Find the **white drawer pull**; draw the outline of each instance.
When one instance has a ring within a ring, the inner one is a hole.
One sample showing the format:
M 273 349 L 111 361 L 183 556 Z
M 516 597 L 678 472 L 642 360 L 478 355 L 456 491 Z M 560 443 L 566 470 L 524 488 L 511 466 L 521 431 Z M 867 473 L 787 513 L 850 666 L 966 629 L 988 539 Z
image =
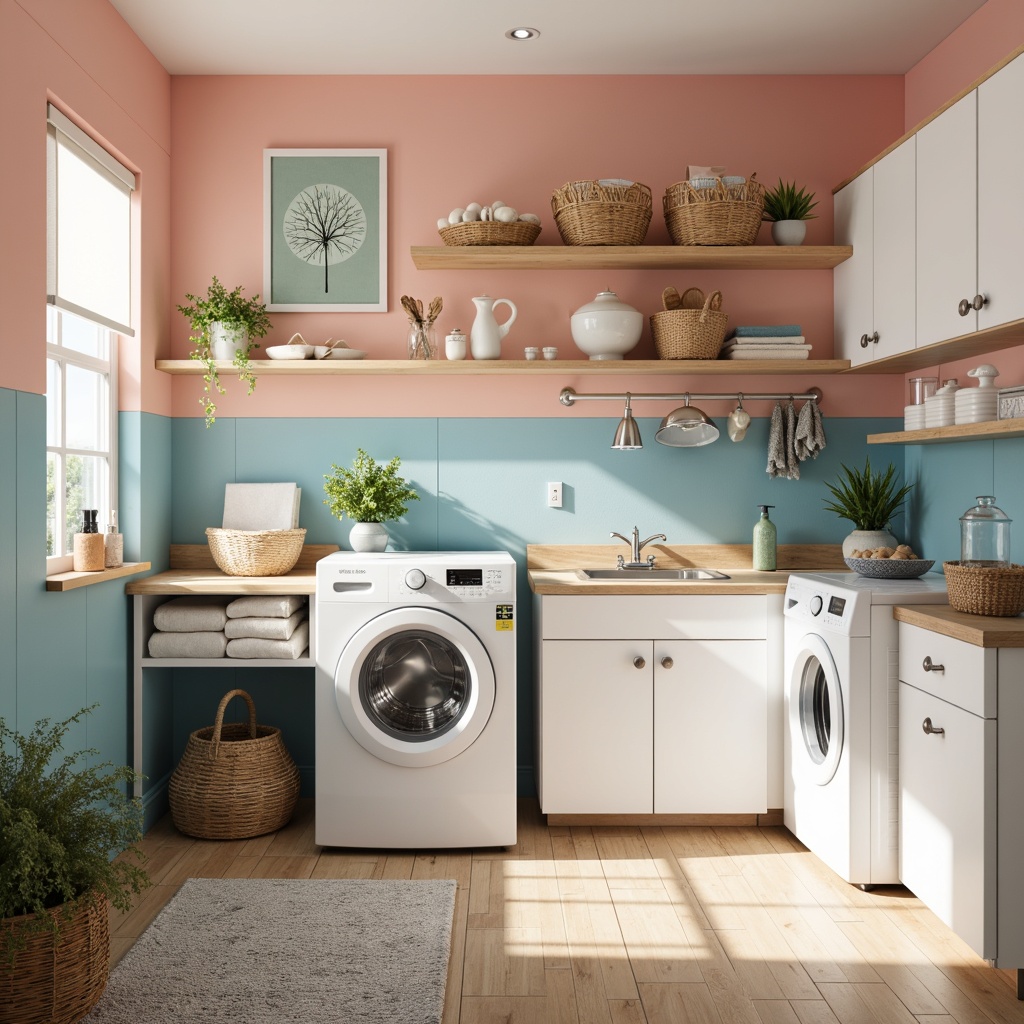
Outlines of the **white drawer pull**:
M 644 657 L 638 656 L 633 659 L 633 663 L 634 667 L 638 669 L 643 669 L 646 664 Z
M 944 665 L 940 664 L 934 664 L 929 656 L 925 656 L 923 663 L 923 668 L 925 672 L 937 672 L 944 673 Z
M 922 725 L 923 732 L 927 735 L 944 735 L 944 728 L 933 726 L 930 717 L 926 717 L 923 722 Z

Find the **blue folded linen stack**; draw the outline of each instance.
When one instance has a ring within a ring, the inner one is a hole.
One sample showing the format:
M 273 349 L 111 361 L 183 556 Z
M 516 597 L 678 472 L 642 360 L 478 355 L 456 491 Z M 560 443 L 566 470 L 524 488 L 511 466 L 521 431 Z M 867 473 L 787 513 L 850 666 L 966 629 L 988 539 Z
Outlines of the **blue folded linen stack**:
M 722 349 L 721 358 L 730 359 L 769 359 L 792 360 L 808 359 L 812 346 L 807 344 L 800 325 L 796 324 L 779 325 L 739 325 L 731 330 Z

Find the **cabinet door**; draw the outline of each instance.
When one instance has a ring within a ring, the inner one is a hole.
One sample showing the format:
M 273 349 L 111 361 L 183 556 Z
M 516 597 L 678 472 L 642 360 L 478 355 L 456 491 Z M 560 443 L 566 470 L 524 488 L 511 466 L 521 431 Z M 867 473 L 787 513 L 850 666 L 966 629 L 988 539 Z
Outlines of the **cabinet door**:
M 988 303 L 978 314 L 978 328 L 985 328 L 1024 318 L 1024 291 L 1021 287 L 1021 268 L 1024 263 L 1024 194 L 1012 185 L 1013 169 L 1024 165 L 1024 134 L 1020 129 L 1020 112 L 1024 103 L 1024 56 L 1020 56 L 983 83 L 978 90 L 978 291 L 987 297 Z
M 767 643 L 755 640 L 655 642 L 654 693 L 654 811 L 660 813 L 763 813 L 767 806 Z
M 861 339 L 873 332 L 873 170 L 869 169 L 856 178 L 834 196 L 834 238 L 837 245 L 853 245 L 853 255 L 834 269 L 834 353 L 836 358 L 848 359 L 853 366 L 870 361 L 873 356 L 873 345 L 862 346 Z
M 539 714 L 541 811 L 546 814 L 597 813 L 651 813 L 653 806 L 653 720 L 652 641 L 547 640 L 542 642 Z
M 974 332 L 977 328 L 977 313 L 972 310 L 964 317 L 959 316 L 958 305 L 963 298 L 972 299 L 977 292 L 977 91 L 973 91 L 917 132 L 917 343 L 919 347 Z
M 879 340 L 868 347 L 876 359 L 912 350 L 916 343 L 916 211 L 914 199 L 916 188 L 916 139 L 912 136 L 874 166 L 873 239 L 873 288 L 874 330 Z
M 900 880 L 982 957 L 996 957 L 996 720 L 978 717 L 902 682 L 899 696 Z M 925 732 L 925 723 L 944 732 Z

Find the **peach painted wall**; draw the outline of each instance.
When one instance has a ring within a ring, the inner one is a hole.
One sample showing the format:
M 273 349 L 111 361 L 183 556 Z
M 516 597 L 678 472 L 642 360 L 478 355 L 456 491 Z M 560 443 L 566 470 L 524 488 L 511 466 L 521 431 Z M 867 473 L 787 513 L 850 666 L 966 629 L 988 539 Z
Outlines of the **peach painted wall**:
M 121 409 L 169 413 L 171 388 L 166 375 L 155 372 L 154 361 L 167 339 L 170 244 L 170 77 L 106 0 L 0 0 L 0 122 L 3 126 L 5 159 L 0 162 L 0 224 L 4 225 L 0 253 L 0 307 L 4 312 L 0 346 L 0 387 L 36 393 L 45 391 L 46 210 L 46 103 L 50 99 L 100 139 L 138 174 L 142 240 L 141 277 L 134 304 L 135 339 L 125 339 L 121 349 Z
M 800 322 L 819 359 L 832 357 L 832 272 L 416 271 L 409 246 L 439 244 L 435 221 L 456 206 L 499 199 L 541 216 L 545 226 L 537 244 L 561 244 L 549 207 L 552 190 L 575 177 L 631 177 L 652 187 L 655 209 L 647 243 L 668 242 L 660 201 L 666 186 L 684 177 L 687 163 L 723 163 L 731 173 L 756 173 L 765 183 L 794 178 L 817 193 L 819 218 L 809 223 L 808 244 L 832 243 L 832 188 L 902 133 L 903 83 L 902 77 L 502 77 L 193 77 L 172 78 L 172 304 L 205 287 L 214 273 L 227 285 L 263 292 L 263 148 L 387 148 L 389 157 L 389 312 L 374 314 L 272 314 L 273 328 L 264 344 L 283 344 L 296 330 L 312 341 L 339 336 L 376 358 L 405 358 L 406 323 L 398 298 L 443 296 L 442 334 L 457 326 L 468 332 L 472 319 L 472 296 L 484 293 L 513 299 L 520 317 L 502 346 L 504 356 L 521 359 L 524 345 L 558 345 L 562 358 L 580 358 L 569 336 L 569 314 L 606 286 L 646 314 L 656 311 L 664 286 L 721 288 L 732 323 Z M 900 378 L 686 378 L 675 376 L 596 380 L 566 377 L 333 377 L 260 379 L 255 394 L 247 398 L 236 381 L 218 401 L 218 412 L 230 416 L 436 415 L 467 416 L 607 415 L 605 407 L 589 402 L 566 412 L 556 402 L 559 389 L 654 391 L 802 390 L 812 382 L 827 388 L 834 404 L 824 407 L 834 415 L 893 415 L 903 408 Z M 174 416 L 200 415 L 198 377 L 176 377 L 173 388 Z M 185 358 L 189 350 L 187 322 L 174 311 L 169 356 Z M 647 329 L 633 356 L 655 356 Z

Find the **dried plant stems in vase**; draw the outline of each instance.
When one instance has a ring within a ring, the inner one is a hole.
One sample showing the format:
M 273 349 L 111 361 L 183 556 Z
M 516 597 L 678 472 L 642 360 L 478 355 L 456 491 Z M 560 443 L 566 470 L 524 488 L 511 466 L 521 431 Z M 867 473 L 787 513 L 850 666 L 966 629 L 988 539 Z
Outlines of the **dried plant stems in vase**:
M 427 360 L 436 358 L 436 345 L 434 324 L 443 307 L 442 299 L 439 295 L 432 300 L 425 315 L 421 300 L 403 294 L 400 301 L 408 316 L 410 325 L 409 336 L 409 358 L 415 360 L 420 359 Z

